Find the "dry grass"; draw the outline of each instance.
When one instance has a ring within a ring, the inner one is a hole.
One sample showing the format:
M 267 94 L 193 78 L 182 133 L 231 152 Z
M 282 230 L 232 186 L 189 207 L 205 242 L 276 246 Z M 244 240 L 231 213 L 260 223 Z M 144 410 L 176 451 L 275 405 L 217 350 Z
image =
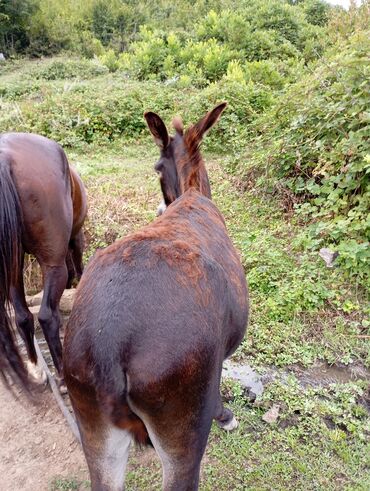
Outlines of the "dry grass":
M 143 226 L 155 218 L 155 213 L 161 198 L 157 178 L 152 169 L 151 160 L 139 161 L 134 162 L 125 160 L 118 156 L 112 156 L 110 161 L 101 162 L 99 157 L 87 156 L 77 164 L 87 190 L 89 211 L 84 227 L 85 241 L 85 263 L 94 253 L 97 249 L 106 247 L 116 240 L 125 236 Z M 25 287 L 27 294 L 33 294 L 42 289 L 42 277 L 39 265 L 33 256 L 26 256 L 24 274 Z

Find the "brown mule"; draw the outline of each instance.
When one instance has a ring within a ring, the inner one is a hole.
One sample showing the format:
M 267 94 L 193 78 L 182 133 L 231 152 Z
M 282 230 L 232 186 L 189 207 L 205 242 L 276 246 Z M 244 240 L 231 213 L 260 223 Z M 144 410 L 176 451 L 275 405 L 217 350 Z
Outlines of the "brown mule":
M 43 277 L 44 292 L 39 314 L 39 321 L 48 344 L 58 375 L 62 374 L 62 348 L 59 336 L 60 321 L 59 310 L 59 301 L 65 287 L 70 285 L 74 276 L 80 277 L 83 269 L 82 261 L 83 237 L 82 227 L 87 210 L 85 189 L 79 176 L 69 165 L 63 149 L 55 142 L 38 135 L 17 133 L 0 134 L 0 371 L 2 376 L 20 380 L 27 387 L 27 375 L 11 334 L 10 323 L 5 310 L 5 303 L 12 302 L 14 307 L 17 327 L 25 343 L 30 360 L 36 365 L 37 357 L 33 341 L 34 333 L 34 321 L 26 303 L 23 281 L 23 265 L 25 253 L 33 254 L 41 266 Z
M 179 119 L 175 122 L 176 136 L 169 137 L 163 121 L 155 113 L 145 113 L 148 126 L 161 149 L 161 157 L 156 167 L 161 176 L 161 186 L 168 210 L 151 224 L 97 253 L 84 272 L 66 330 L 64 349 L 64 367 L 65 379 L 81 433 L 83 447 L 90 473 L 92 489 L 96 491 L 118 491 L 124 489 L 125 468 L 131 439 L 142 443 L 151 442 L 161 459 L 163 467 L 163 490 L 168 491 L 192 491 L 198 489 L 200 465 L 213 419 L 226 429 L 233 429 L 237 424 L 231 411 L 223 407 L 219 390 L 223 360 L 232 354 L 244 336 L 248 313 L 248 299 L 245 275 L 237 254 L 228 236 L 222 215 L 210 199 L 210 189 L 207 174 L 199 150 L 202 137 L 217 121 L 226 105 L 222 103 L 184 133 Z

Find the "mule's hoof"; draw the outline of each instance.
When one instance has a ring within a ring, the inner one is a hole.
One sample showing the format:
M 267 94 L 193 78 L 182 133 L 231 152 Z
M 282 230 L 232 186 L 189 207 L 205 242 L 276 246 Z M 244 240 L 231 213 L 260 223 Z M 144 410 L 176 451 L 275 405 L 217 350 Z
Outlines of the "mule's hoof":
M 239 424 L 235 417 L 233 415 L 233 417 L 229 422 L 223 423 L 219 423 L 219 426 L 224 430 L 229 432 L 232 431 L 237 428 Z
M 30 361 L 28 360 L 26 363 L 26 367 L 29 375 L 32 380 L 36 383 L 40 385 L 45 385 L 47 382 L 47 375 L 45 371 L 38 365 L 36 365 Z

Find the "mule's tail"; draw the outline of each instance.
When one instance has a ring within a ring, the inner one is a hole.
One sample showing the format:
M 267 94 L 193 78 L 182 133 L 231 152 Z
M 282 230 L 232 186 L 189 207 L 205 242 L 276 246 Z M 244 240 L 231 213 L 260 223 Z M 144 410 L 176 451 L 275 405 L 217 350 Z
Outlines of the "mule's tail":
M 146 428 L 143 422 L 133 411 L 127 401 L 127 384 L 126 375 L 119 362 L 114 361 L 114 355 L 112 360 L 103 360 L 94 367 L 95 387 L 98 401 L 102 410 L 114 425 L 129 432 L 138 445 L 152 445 Z
M 28 376 L 18 349 L 15 340 L 12 330 L 10 318 L 7 312 L 7 307 L 10 301 L 10 286 L 12 282 L 16 277 L 21 267 L 21 248 L 22 214 L 18 194 L 11 176 L 8 162 L 5 160 L 0 161 L 0 375 L 7 385 L 10 379 L 27 389 L 29 388 Z

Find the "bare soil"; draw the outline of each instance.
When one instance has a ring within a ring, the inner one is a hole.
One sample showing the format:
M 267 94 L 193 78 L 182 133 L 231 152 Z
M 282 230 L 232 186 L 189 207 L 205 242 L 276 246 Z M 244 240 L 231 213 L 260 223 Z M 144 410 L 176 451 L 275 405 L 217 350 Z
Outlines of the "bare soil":
M 37 396 L 37 404 L 33 405 L 22 394 L 17 399 L 0 383 L 0 433 L 1 437 L 0 456 L 0 487 L 2 491 L 44 491 L 52 489 L 52 483 L 60 477 L 68 478 L 72 476 L 81 481 L 88 479 L 87 467 L 80 446 L 75 440 L 48 388 Z
M 34 404 L 21 393 L 13 394 L 0 382 L 0 433 L 1 437 L 0 454 L 0 491 L 39 491 L 61 489 L 56 485 L 59 479 L 74 479 L 78 482 L 82 482 L 88 479 L 87 466 L 80 446 L 76 441 L 49 388 L 40 389 L 40 393 L 36 395 Z M 66 289 L 61 300 L 62 318 L 66 319 L 72 305 L 75 291 Z M 32 297 L 27 297 L 29 308 L 35 316 L 36 336 L 39 337 L 37 315 L 42 297 L 42 292 Z M 52 369 L 50 355 L 46 347 L 46 343 L 41 336 L 39 343 L 46 359 L 51 363 L 48 367 Z

